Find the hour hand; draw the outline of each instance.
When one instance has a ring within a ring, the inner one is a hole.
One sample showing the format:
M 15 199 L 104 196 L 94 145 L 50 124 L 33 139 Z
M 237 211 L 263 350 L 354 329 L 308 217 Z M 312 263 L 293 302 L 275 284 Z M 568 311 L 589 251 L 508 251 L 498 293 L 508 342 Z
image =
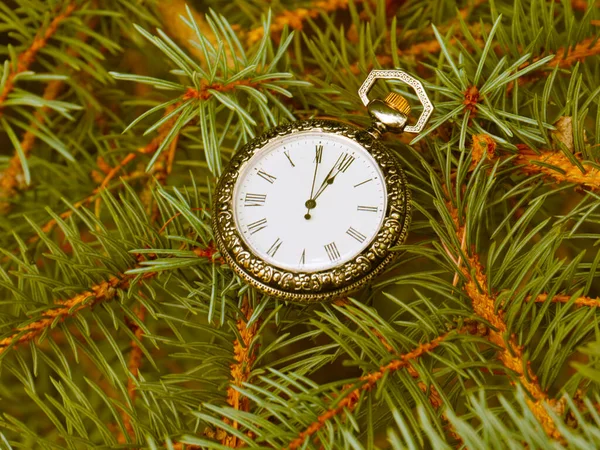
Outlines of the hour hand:
M 355 157 L 348 153 L 342 153 L 338 158 L 336 162 L 330 171 L 325 178 L 322 184 L 317 191 L 312 200 L 316 200 L 327 187 L 328 186 L 333 183 L 335 179 L 340 173 L 345 172 L 352 163 L 354 161 Z

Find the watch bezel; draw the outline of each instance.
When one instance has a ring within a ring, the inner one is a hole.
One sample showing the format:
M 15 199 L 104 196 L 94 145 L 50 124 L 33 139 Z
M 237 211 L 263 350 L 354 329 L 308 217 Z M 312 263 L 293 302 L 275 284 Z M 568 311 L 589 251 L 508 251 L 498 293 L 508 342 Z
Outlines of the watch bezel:
M 410 220 L 410 193 L 404 172 L 394 154 L 366 131 L 338 122 L 322 120 L 306 120 L 280 125 L 255 138 L 243 146 L 233 157 L 224 171 L 216 188 L 213 212 L 213 229 L 218 250 L 237 275 L 254 287 L 269 295 L 286 300 L 305 303 L 332 300 L 356 291 L 381 272 L 391 262 L 396 254 L 389 250 L 405 241 Z M 315 131 L 342 135 L 358 143 L 373 157 L 383 174 L 387 192 L 387 207 L 381 228 L 369 246 L 351 260 L 331 269 L 310 273 L 288 271 L 269 264 L 251 250 L 241 237 L 235 222 L 233 195 L 236 183 L 244 165 L 261 149 L 276 139 L 296 132 Z

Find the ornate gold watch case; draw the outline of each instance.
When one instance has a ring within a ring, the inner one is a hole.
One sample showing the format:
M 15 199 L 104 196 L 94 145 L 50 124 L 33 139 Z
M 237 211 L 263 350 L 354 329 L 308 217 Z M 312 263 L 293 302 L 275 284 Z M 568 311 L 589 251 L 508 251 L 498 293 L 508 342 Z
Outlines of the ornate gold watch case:
M 370 73 L 359 91 L 362 101 L 368 108 L 373 121 L 371 128 L 363 130 L 338 122 L 319 120 L 299 121 L 275 127 L 243 146 L 234 156 L 220 178 L 215 194 L 213 213 L 213 229 L 218 249 L 224 259 L 239 276 L 253 287 L 269 295 L 286 300 L 300 302 L 311 302 L 331 300 L 358 290 L 383 271 L 396 255 L 390 249 L 404 243 L 410 222 L 411 198 L 405 175 L 397 158 L 378 138 L 385 131 L 407 131 L 417 133 L 423 129 L 433 110 L 433 106 L 429 100 L 421 83 L 403 71 L 397 70 L 375 70 Z M 307 273 L 288 271 L 271 265 L 252 252 L 242 238 L 236 225 L 233 204 L 233 195 L 237 180 L 245 164 L 261 149 L 273 141 L 285 136 L 303 131 L 316 131 L 320 133 L 342 135 L 356 142 L 369 152 L 381 169 L 387 189 L 387 208 L 382 225 L 375 237 L 363 251 L 351 260 L 331 269 L 313 273 Z M 423 111 L 414 125 L 406 125 L 410 108 L 407 101 L 396 93 L 390 93 L 386 99 L 369 101 L 368 94 L 376 80 L 382 78 L 400 80 L 413 87 L 423 106 Z

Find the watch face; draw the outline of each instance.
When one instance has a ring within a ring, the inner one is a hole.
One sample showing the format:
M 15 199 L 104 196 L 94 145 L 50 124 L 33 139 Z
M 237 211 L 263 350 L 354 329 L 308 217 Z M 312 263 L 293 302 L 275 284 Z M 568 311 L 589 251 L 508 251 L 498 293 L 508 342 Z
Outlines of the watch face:
M 255 255 L 274 266 L 295 273 L 312 273 L 332 269 L 357 257 L 374 239 L 381 227 L 386 214 L 387 196 L 385 179 L 375 159 L 357 142 L 343 135 L 316 130 L 298 132 L 272 140 L 262 148 L 241 168 L 233 193 L 233 209 L 236 227 L 244 242 Z

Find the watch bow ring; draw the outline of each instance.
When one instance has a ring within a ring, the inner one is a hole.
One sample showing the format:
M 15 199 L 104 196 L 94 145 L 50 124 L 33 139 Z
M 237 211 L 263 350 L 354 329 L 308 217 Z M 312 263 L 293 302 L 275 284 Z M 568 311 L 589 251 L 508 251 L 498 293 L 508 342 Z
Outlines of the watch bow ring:
M 216 189 L 213 213 L 213 228 L 218 249 L 225 260 L 240 277 L 255 288 L 269 295 L 291 301 L 308 302 L 331 300 L 358 290 L 383 271 L 396 255 L 391 249 L 405 242 L 410 221 L 410 194 L 405 175 L 396 156 L 378 138 L 385 132 L 421 132 L 431 115 L 433 106 L 420 82 L 402 70 L 373 70 L 358 91 L 372 118 L 372 125 L 365 131 L 336 121 L 316 120 L 297 121 L 273 128 L 244 145 L 234 156 L 222 174 Z M 413 88 L 424 109 L 414 125 L 408 124 L 410 104 L 403 96 L 391 91 L 385 99 L 368 100 L 368 94 L 377 79 L 394 79 L 402 81 Z

